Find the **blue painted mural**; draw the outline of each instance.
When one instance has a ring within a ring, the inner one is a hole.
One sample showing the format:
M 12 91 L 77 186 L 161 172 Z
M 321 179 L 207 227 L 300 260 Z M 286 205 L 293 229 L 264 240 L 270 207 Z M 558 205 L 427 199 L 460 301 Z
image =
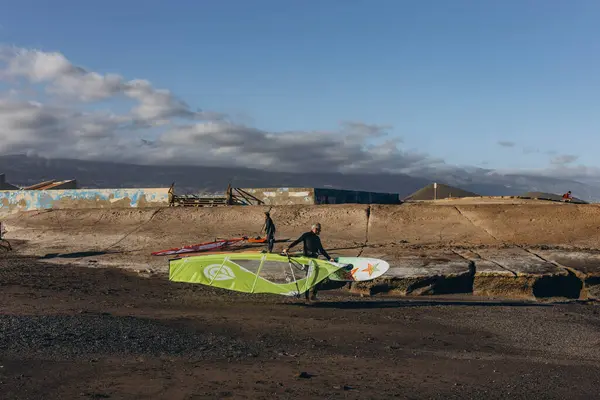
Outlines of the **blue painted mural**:
M 168 206 L 169 200 L 169 188 L 146 189 L 133 188 L 131 189 L 82 189 L 60 190 L 20 190 L 0 191 L 0 213 L 57 208 L 98 208 L 149 207 Z

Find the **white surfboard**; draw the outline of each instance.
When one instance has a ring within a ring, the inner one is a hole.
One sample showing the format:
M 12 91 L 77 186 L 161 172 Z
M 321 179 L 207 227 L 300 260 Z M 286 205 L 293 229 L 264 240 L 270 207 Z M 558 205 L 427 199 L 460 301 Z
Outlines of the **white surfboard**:
M 380 259 L 364 257 L 338 257 L 333 260 L 339 264 L 347 264 L 351 265 L 350 270 L 342 269 L 330 275 L 329 279 L 333 281 L 346 281 L 350 282 L 359 281 L 368 281 L 379 277 L 386 273 L 390 266 L 386 261 Z

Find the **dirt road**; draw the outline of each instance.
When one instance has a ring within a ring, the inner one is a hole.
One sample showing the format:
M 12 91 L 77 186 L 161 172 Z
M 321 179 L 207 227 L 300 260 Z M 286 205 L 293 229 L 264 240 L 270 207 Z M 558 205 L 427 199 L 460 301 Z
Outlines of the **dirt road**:
M 293 299 L 238 294 L 192 285 L 170 283 L 164 276 L 144 277 L 124 270 L 38 264 L 31 258 L 0 260 L 0 390 L 3 399 L 113 399 L 318 398 L 363 399 L 413 398 L 502 398 L 589 399 L 597 395 L 597 384 L 600 380 L 600 307 L 583 304 L 554 305 L 542 304 L 477 302 L 466 298 L 432 302 L 428 299 L 352 298 L 348 294 L 322 293 L 322 304 L 308 307 Z

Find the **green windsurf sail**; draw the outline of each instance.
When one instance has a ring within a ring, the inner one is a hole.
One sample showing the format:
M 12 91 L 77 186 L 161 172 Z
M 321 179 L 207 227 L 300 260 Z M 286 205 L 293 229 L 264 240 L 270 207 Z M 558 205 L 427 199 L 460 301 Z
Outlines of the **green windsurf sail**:
M 198 256 L 169 260 L 169 280 L 176 282 L 197 283 L 225 289 L 248 293 L 268 293 L 289 296 L 296 296 L 307 291 L 345 265 L 322 260 L 303 257 L 289 257 L 273 254 L 230 253 Z

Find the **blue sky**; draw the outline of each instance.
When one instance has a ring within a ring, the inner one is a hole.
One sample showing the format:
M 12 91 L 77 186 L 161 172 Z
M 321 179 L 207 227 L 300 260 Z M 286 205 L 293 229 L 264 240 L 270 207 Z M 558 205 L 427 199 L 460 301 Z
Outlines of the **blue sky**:
M 600 1 L 490 1 L 310 0 L 128 1 L 22 0 L 0 5 L 0 43 L 51 51 L 60 51 L 74 63 L 101 73 L 118 73 L 129 79 L 148 79 L 156 88 L 167 88 L 194 107 L 234 114 L 253 126 L 273 131 L 334 129 L 347 120 L 393 125 L 392 134 L 403 137 L 405 148 L 425 152 L 451 163 L 500 168 L 540 168 L 549 164 L 548 151 L 579 156 L 577 163 L 600 167 L 594 154 L 600 142 L 598 133 L 600 101 Z M 497 141 L 515 142 L 515 147 L 498 146 Z M 540 153 L 524 154 L 525 147 Z

